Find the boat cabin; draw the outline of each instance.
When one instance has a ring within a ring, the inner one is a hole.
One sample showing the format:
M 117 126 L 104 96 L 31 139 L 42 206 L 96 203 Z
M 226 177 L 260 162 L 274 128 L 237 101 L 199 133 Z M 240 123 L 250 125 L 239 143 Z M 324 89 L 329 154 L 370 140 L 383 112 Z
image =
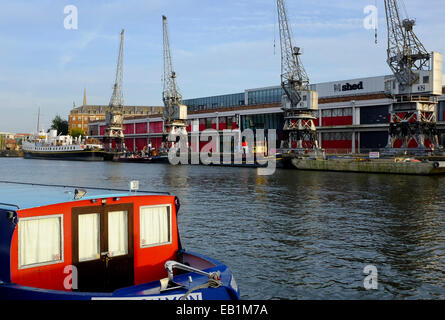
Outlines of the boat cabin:
M 86 189 L 87 194 L 82 197 L 83 190 L 76 192 L 70 187 L 52 187 L 35 185 L 0 183 L 1 199 L 8 199 L 8 204 L 0 202 L 0 283 L 14 283 L 22 286 L 65 291 L 94 292 L 111 292 L 117 289 L 145 283 L 165 278 L 167 274 L 164 265 L 167 260 L 175 260 L 180 246 L 177 224 L 178 199 L 168 194 L 158 194 L 139 192 L 117 192 L 92 189 Z

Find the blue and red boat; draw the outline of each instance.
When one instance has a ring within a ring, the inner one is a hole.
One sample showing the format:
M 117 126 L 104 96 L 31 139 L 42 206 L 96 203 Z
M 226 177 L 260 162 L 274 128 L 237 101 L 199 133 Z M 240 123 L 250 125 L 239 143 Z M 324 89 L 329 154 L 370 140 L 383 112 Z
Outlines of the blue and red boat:
M 178 198 L 167 193 L 125 191 L 95 188 L 81 188 L 65 186 L 51 186 L 22 183 L 0 182 L 0 299 L 79 300 L 236 300 L 240 298 L 238 287 L 229 267 L 215 259 L 182 249 L 176 216 L 180 206 Z

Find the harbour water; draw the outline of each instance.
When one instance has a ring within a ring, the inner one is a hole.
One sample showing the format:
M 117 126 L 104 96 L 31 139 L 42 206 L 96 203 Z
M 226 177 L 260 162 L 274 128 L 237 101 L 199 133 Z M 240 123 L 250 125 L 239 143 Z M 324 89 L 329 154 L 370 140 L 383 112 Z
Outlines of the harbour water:
M 20 158 L 0 158 L 0 180 L 41 183 L 118 188 L 128 188 L 129 180 L 139 180 L 141 190 L 167 191 L 178 196 L 181 201 L 179 224 L 183 246 L 187 249 L 217 258 L 230 266 L 236 278 L 242 299 L 445 299 L 445 177 L 432 177 L 301 171 L 278 169 L 273 176 L 258 176 L 256 169 L 243 168 L 193 166 L 172 166 L 164 164 L 141 164 L 98 162 L 77 162 L 49 160 L 28 160 Z M 376 291 L 363 288 L 366 275 L 363 269 L 370 264 L 378 270 Z

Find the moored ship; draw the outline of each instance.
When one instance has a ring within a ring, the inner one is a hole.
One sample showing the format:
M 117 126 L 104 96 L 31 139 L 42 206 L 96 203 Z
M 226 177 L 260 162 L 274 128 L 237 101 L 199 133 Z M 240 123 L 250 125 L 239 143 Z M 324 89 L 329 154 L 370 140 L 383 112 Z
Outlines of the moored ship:
M 291 153 L 283 154 L 282 156 L 286 167 L 294 168 L 299 170 L 322 171 L 345 172 L 368 173 L 414 175 L 430 176 L 435 175 L 445 175 L 445 162 L 442 157 L 416 157 L 404 156 L 396 157 L 396 156 L 372 158 L 372 151 L 369 156 L 354 156 L 350 155 L 344 156 L 301 156 Z M 373 153 L 379 154 L 377 151 Z
M 84 140 L 67 135 L 57 135 L 57 130 L 50 130 L 50 133 L 42 133 L 23 142 L 22 151 L 23 149 L 24 158 L 29 159 L 44 159 L 67 160 L 100 161 L 104 160 L 104 149 L 102 145 L 93 141 Z

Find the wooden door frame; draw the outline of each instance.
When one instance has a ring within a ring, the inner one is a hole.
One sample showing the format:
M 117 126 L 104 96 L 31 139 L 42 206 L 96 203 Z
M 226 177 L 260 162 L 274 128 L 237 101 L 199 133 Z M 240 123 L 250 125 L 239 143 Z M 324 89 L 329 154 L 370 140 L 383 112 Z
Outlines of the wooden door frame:
M 79 215 L 88 214 L 99 214 L 99 223 L 100 221 L 99 230 L 99 235 L 100 243 L 99 254 L 104 250 L 105 238 L 105 226 L 103 222 L 104 216 L 104 211 L 103 206 L 99 206 L 95 206 L 77 207 L 73 207 L 71 217 L 72 233 L 71 237 L 72 249 L 72 263 L 73 265 L 84 262 L 79 261 L 79 240 L 78 219 Z M 75 238 L 74 236 L 78 236 Z
M 108 252 L 108 213 L 116 211 L 127 211 L 127 254 L 113 257 L 108 261 L 117 261 L 120 259 L 129 259 L 130 263 L 130 269 L 131 277 L 134 282 L 134 228 L 133 224 L 134 220 L 134 207 L 133 203 L 123 203 L 121 204 L 97 205 L 78 207 L 73 207 L 71 213 L 71 224 L 72 232 L 71 236 L 72 250 L 72 265 L 77 265 L 83 263 L 84 261 L 79 261 L 79 233 L 78 216 L 85 214 L 99 214 L 99 219 L 100 223 L 99 232 L 100 246 L 99 250 L 100 258 L 90 261 L 92 262 L 101 260 L 105 265 L 105 260 L 101 253 Z M 105 273 L 108 269 L 104 266 Z
M 127 252 L 126 256 L 133 259 L 134 257 L 134 236 L 133 232 L 134 228 L 133 226 L 134 220 L 134 208 L 133 203 L 124 203 L 120 204 L 105 205 L 103 206 L 104 224 L 104 231 L 105 251 L 108 251 L 108 212 L 121 211 L 127 211 Z M 110 258 L 119 258 L 120 256 L 115 257 Z

